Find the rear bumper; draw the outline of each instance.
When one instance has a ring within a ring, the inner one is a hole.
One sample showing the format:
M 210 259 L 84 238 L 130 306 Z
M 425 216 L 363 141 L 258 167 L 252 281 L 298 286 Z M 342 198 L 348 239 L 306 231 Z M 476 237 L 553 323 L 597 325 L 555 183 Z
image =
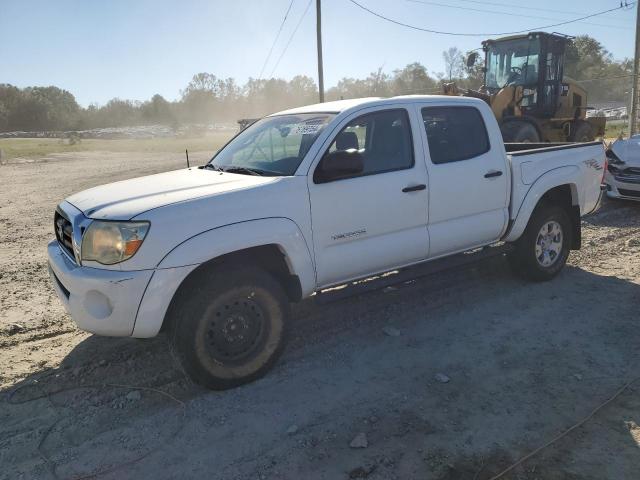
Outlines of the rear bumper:
M 587 214 L 591 214 L 599 210 L 599 209 L 602 205 L 602 203 L 605 193 L 607 189 L 607 185 L 603 184 L 600 185 L 600 190 L 598 198 L 592 210 L 586 213 Z
M 49 270 L 53 285 L 66 310 L 80 329 L 106 336 L 129 336 L 133 333 L 138 309 L 144 295 L 145 290 L 153 274 L 153 270 L 131 271 L 104 270 L 79 266 L 73 263 L 62 252 L 57 241 L 53 239 L 48 246 Z

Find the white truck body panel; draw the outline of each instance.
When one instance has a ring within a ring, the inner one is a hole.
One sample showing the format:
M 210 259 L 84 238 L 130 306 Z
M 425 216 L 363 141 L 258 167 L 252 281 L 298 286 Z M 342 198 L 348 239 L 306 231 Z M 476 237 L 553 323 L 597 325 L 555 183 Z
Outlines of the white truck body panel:
M 73 225 L 86 225 L 95 220 L 141 220 L 150 222 L 149 232 L 136 255 L 114 266 L 74 260 L 55 239 L 49 245 L 49 260 L 56 290 L 80 328 L 105 335 L 154 336 L 159 331 L 171 299 L 185 278 L 199 266 L 222 255 L 264 245 L 276 246 L 285 258 L 289 273 L 297 279 L 304 298 L 320 288 L 506 240 L 518 240 L 539 200 L 552 187 L 570 185 L 573 203 L 584 215 L 597 206 L 605 155 L 601 145 L 544 149 L 507 155 L 496 120 L 488 106 L 478 99 L 435 96 L 412 96 L 387 99 L 358 99 L 308 106 L 283 112 L 276 115 L 328 112 L 336 113 L 311 146 L 292 175 L 275 177 L 247 175 L 194 168 L 143 177 L 94 188 L 71 196 L 59 208 Z M 323 183 L 314 183 L 313 173 L 328 148 L 345 125 L 362 115 L 392 109 L 405 110 L 409 121 L 414 162 L 411 167 Z M 461 107 L 477 108 L 486 127 L 490 148 L 486 153 L 463 161 L 434 164 L 420 111 L 427 107 Z
M 127 220 L 143 212 L 181 202 L 204 198 L 267 184 L 278 180 L 273 177 L 261 177 L 242 175 L 224 175 L 201 172 L 196 169 L 182 169 L 143 177 L 125 180 L 88 189 L 71 196 L 66 200 L 85 213 L 88 217 L 98 219 Z

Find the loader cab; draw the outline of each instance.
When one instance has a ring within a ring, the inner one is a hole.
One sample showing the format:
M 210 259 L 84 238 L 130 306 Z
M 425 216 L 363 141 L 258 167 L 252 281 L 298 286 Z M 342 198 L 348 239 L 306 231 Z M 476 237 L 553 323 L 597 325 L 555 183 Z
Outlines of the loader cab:
M 556 114 L 561 97 L 566 89 L 562 84 L 565 49 L 570 37 L 542 32 L 533 32 L 529 34 L 482 42 L 485 55 L 485 69 L 484 84 L 486 89 L 493 94 L 506 87 L 522 87 L 522 97 L 520 108 L 524 114 L 539 118 L 553 118 Z

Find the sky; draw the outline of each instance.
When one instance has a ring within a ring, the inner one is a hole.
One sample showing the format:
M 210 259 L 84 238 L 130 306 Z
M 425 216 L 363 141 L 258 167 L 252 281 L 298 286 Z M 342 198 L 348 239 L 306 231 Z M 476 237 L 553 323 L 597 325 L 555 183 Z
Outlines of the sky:
M 81 105 L 102 104 L 115 97 L 134 100 L 146 100 L 157 93 L 169 100 L 176 100 L 195 72 L 210 72 L 221 78 L 233 77 L 242 85 L 249 77 L 258 78 L 291 0 L 0 0 L 0 83 L 9 83 L 19 87 L 54 85 L 70 91 Z M 431 72 L 444 72 L 442 51 L 454 45 L 464 51 L 479 47 L 481 41 L 495 33 L 526 30 L 577 18 L 618 6 L 619 0 L 432 0 L 357 0 L 362 5 L 389 18 L 424 28 L 456 32 L 489 34 L 475 37 L 439 35 L 414 30 L 387 22 L 364 11 L 348 0 L 322 0 L 322 24 L 325 88 L 333 87 L 342 77 L 362 78 L 381 67 L 389 73 L 410 63 L 420 62 Z M 289 79 L 300 73 L 317 79 L 315 0 L 304 14 L 310 0 L 293 0 L 292 6 L 263 74 L 264 79 L 272 76 Z M 616 11 L 580 22 L 548 29 L 570 35 L 588 34 L 596 38 L 618 59 L 634 55 L 635 8 Z M 300 26 L 286 50 L 286 45 L 300 20 Z

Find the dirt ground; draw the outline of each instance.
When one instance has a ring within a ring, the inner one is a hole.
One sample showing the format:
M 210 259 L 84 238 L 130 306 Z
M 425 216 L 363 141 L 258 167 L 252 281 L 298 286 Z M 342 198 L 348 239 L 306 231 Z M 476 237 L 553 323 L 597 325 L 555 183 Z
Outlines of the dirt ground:
M 261 381 L 227 392 L 209 392 L 189 383 L 173 359 L 163 336 L 149 340 L 102 338 L 76 330 L 48 283 L 45 245 L 51 237 L 54 206 L 69 194 L 97 184 L 183 167 L 181 155 L 77 152 L 0 165 L 0 479 L 154 478 L 263 479 L 395 479 L 486 480 L 581 420 L 640 374 L 639 323 L 640 287 L 640 205 L 607 201 L 600 211 L 584 220 L 584 249 L 571 254 L 569 267 L 553 282 L 534 285 L 514 278 L 501 257 L 358 295 L 322 295 L 295 306 L 292 339 L 278 366 Z M 640 382 L 632 385 L 582 425 L 501 478 L 514 479 L 640 479 Z M 194 163 L 203 162 L 207 154 L 190 152 Z M 364 447 L 349 446 L 356 436 Z

